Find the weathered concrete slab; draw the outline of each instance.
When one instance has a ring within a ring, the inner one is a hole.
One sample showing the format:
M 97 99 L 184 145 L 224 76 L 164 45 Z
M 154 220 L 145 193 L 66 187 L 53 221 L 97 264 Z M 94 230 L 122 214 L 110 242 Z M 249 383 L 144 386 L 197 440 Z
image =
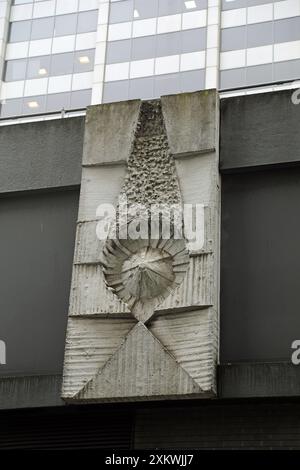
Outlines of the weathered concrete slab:
M 299 132 L 300 112 L 300 105 L 294 104 L 292 100 L 292 96 L 295 90 L 280 91 L 228 98 L 222 99 L 221 104 L 220 164 L 221 171 L 231 171 L 239 169 L 272 165 L 285 165 L 300 162 L 300 136 Z
M 5 126 L 0 126 L 0 193 L 73 186 L 80 186 L 84 127 L 84 117 L 59 119 Z
M 174 359 L 158 340 L 152 335 L 142 323 L 138 323 L 130 332 L 122 345 L 101 370 L 98 375 L 87 384 L 78 395 L 77 399 L 92 400 L 96 397 L 106 400 L 122 399 L 127 401 L 151 398 L 171 397 L 185 396 L 190 394 L 199 395 L 203 392 L 200 387 L 190 376 Z M 126 366 L 126 374 L 123 373 Z
M 94 220 L 96 219 L 96 212 L 99 205 L 108 203 L 111 204 L 116 205 L 126 173 L 126 167 L 123 163 L 119 165 L 113 165 L 102 167 L 84 167 L 82 171 L 81 193 L 80 198 L 78 220 L 80 222 Z
M 88 107 L 86 119 L 84 142 L 83 165 L 104 165 L 110 163 L 125 163 L 130 155 L 140 104 L 139 100 L 122 102 Z
M 178 158 L 175 160 L 177 173 L 180 181 L 183 200 L 187 204 L 199 204 L 210 205 L 218 200 L 219 188 L 219 178 L 217 165 L 218 159 L 218 154 L 211 152 L 210 153 L 198 154 L 191 156 L 187 156 L 183 158 Z
M 66 339 L 65 362 L 65 373 L 63 379 L 63 396 L 71 398 L 83 388 L 88 381 L 94 378 L 109 359 L 123 343 L 126 336 L 135 325 L 135 321 L 131 318 L 121 318 L 117 321 L 112 319 L 98 319 L 90 318 L 71 318 L 68 327 L 68 334 Z
M 217 145 L 218 125 L 217 117 L 218 113 L 218 98 L 215 90 L 205 90 L 205 91 L 166 96 L 161 98 L 164 117 L 166 125 L 168 138 L 171 152 L 175 157 L 179 154 L 189 154 L 195 152 L 205 152 L 215 150 Z
M 214 282 L 213 272 L 214 264 L 213 253 L 206 253 L 204 254 L 191 257 L 189 267 L 185 277 L 181 285 L 175 290 L 173 294 L 166 299 L 155 309 L 157 312 L 166 310 L 170 311 L 187 309 L 191 307 L 195 308 L 200 307 L 206 307 L 214 304 L 213 296 Z
M 202 390 L 210 392 L 215 389 L 216 383 L 214 371 L 216 358 L 215 353 L 217 343 L 216 329 L 214 324 L 215 318 L 215 313 L 209 309 L 202 309 L 204 310 L 186 311 L 179 313 L 161 314 L 154 317 L 149 324 L 149 329 L 161 342 L 174 357 L 176 360 L 200 386 Z
M 98 107 L 88 115 L 87 128 L 94 129 L 85 145 L 85 152 L 92 156 L 91 145 L 100 152 L 102 158 L 84 163 L 77 235 L 70 300 L 68 332 L 64 371 L 65 383 L 62 396 L 67 400 L 83 402 L 124 401 L 209 397 L 216 395 L 216 364 L 218 355 L 219 237 L 218 115 L 216 92 L 204 92 L 159 100 L 116 104 L 111 107 Z M 142 217 L 127 214 L 126 229 L 131 228 L 125 238 L 120 235 L 100 242 L 96 236 L 96 210 L 99 204 L 112 203 L 121 212 L 116 200 L 122 193 L 130 208 L 142 204 L 145 209 Z M 162 232 L 156 237 L 152 232 L 153 204 L 162 207 L 165 214 L 170 216 L 175 206 L 183 210 L 183 204 L 201 205 L 197 218 L 198 244 L 193 246 L 192 239 L 187 236 L 187 220 L 169 221 L 169 235 L 165 237 Z M 110 131 L 111 121 L 120 107 L 121 140 L 125 131 L 124 149 L 129 155 L 117 161 L 116 148 L 120 143 Z M 147 234 L 143 236 L 135 233 L 146 222 Z M 123 122 L 126 109 L 129 113 L 129 124 Z M 175 232 L 184 230 L 185 235 L 178 239 Z
M 103 240 L 98 239 L 96 231 L 98 221 L 94 221 L 84 222 L 79 222 L 77 225 L 77 229 L 75 249 L 74 258 L 74 263 L 79 264 L 99 263 L 101 259 L 104 242 Z
M 59 406 L 65 405 L 65 402 L 60 398 L 61 393 L 62 375 L 35 375 L 37 376 L 15 377 L 2 377 L 0 380 L 0 409 L 6 409 L 31 408 Z
M 73 272 L 70 297 L 69 315 L 102 315 L 106 316 L 110 314 L 121 313 L 130 313 L 127 305 L 123 302 L 113 293 L 111 289 L 107 289 L 102 268 L 100 264 L 79 264 L 73 266 Z
M 239 398 L 262 397 L 275 397 L 300 396 L 300 370 L 299 366 L 284 362 L 271 363 L 251 363 L 229 364 L 223 364 L 219 366 L 218 376 L 219 390 L 218 398 Z

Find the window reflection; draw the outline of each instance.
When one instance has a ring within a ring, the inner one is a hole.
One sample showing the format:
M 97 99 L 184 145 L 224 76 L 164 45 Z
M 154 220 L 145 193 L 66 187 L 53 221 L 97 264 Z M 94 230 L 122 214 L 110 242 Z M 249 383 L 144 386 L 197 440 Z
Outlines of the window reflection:
M 6 62 L 6 64 L 4 76 L 4 80 L 7 81 L 11 81 L 22 80 L 25 78 L 26 74 L 26 67 L 27 63 L 26 59 L 22 59 L 18 60 L 15 60 Z
M 22 59 L 7 61 L 4 74 L 4 81 L 8 82 L 29 79 L 42 78 L 50 76 L 54 76 L 93 71 L 94 63 L 95 49 L 90 49 L 88 50 L 76 51 L 74 52 L 58 54 Z
M 31 25 L 31 21 L 30 20 L 28 21 L 24 21 L 14 22 L 10 24 L 9 37 L 9 42 L 15 42 L 28 41 L 30 38 Z
M 98 10 L 92 10 L 90 11 L 54 16 L 23 21 L 10 22 L 9 42 L 17 42 L 50 38 L 54 37 L 65 36 L 95 31 L 97 30 Z
M 50 56 L 44 56 L 42 57 L 37 57 L 28 59 L 27 76 L 27 78 L 41 78 L 49 76 L 50 70 Z

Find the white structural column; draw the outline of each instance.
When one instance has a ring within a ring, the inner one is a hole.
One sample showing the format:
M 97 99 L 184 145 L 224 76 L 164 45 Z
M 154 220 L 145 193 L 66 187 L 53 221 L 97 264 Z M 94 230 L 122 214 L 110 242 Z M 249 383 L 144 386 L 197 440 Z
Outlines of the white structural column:
M 0 0 L 0 92 L 2 97 L 1 89 L 3 81 L 2 81 L 5 58 L 7 39 L 9 25 L 11 4 L 13 2 L 10 0 Z
M 220 46 L 220 33 L 221 11 L 221 0 L 208 0 L 207 21 L 207 35 L 206 58 L 206 72 L 205 89 L 219 89 L 219 68 Z
M 106 47 L 107 41 L 110 0 L 99 0 L 99 8 L 98 21 L 97 34 L 95 56 L 95 61 L 93 81 L 92 92 L 92 100 L 91 104 L 98 104 L 102 103 L 103 89 L 105 69 Z

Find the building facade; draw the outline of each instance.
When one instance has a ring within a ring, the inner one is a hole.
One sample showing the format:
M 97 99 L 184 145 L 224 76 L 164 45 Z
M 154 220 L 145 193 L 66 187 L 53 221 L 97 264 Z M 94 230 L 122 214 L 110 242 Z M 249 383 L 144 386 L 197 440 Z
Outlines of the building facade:
M 1 11 L 1 118 L 7 118 L 83 109 L 88 105 L 133 99 L 151 99 L 170 94 L 215 88 L 224 91 L 267 85 L 272 88 L 279 83 L 291 82 L 299 78 L 300 43 L 300 9 L 299 0 L 266 1 L 262 0 L 150 0 L 53 0 L 17 1 L 1 0 Z

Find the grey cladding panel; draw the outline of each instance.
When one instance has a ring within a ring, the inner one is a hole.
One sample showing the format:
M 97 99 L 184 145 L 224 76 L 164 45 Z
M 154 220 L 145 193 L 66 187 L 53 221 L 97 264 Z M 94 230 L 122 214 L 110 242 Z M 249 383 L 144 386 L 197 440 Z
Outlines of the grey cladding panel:
M 71 118 L 14 125 L 0 127 L 0 193 L 59 187 L 80 185 L 84 124 L 84 117 Z
M 300 325 L 300 308 L 299 285 L 300 255 L 299 241 L 300 225 L 299 209 L 300 191 L 300 167 L 224 175 L 222 181 L 221 287 L 221 357 L 221 363 L 236 362 L 269 362 L 282 361 L 291 362 L 291 344 L 295 339 L 299 339 Z
M 283 91 L 228 98 L 221 100 L 221 133 L 220 166 L 222 171 L 255 166 L 296 162 L 300 162 L 300 135 L 299 131 L 300 113 L 300 105 L 294 105 L 291 98 L 294 90 Z
M 60 374 L 62 367 L 70 285 L 75 234 L 75 226 L 78 208 L 78 191 L 60 191 L 48 193 L 37 192 L 34 194 L 0 198 L 0 207 L 0 339 L 5 341 L 7 354 L 6 365 L 0 365 L 0 376 Z

